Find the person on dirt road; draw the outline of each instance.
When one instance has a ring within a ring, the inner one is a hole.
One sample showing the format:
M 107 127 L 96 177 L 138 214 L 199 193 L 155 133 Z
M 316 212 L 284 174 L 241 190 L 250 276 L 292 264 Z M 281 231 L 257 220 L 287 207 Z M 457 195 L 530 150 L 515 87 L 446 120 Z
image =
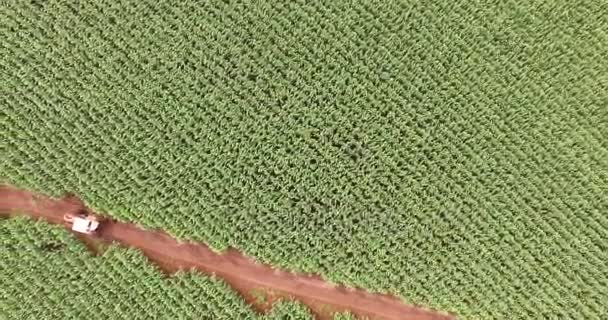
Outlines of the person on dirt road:
M 67 193 L 63 195 L 63 200 L 74 205 L 75 209 L 65 213 L 63 217 L 64 222 L 66 223 L 71 230 L 76 232 L 90 235 L 95 234 L 98 230 L 102 220 L 96 215 L 91 213 L 87 210 L 85 205 L 77 195 L 73 193 Z
M 94 234 L 98 229 L 100 225 L 100 219 L 96 215 L 90 214 L 89 215 L 86 211 L 75 214 L 67 213 L 63 215 L 63 220 L 70 225 L 71 230 L 79 233 L 90 234 Z

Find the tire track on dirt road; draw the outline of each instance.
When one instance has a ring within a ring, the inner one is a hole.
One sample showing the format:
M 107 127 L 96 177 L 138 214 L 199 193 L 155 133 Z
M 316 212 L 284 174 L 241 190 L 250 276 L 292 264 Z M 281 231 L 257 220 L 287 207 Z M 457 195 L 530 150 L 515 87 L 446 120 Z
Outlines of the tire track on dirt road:
M 202 243 L 178 241 L 162 231 L 146 230 L 134 225 L 113 220 L 91 211 L 75 195 L 68 195 L 60 199 L 55 199 L 39 194 L 5 185 L 0 185 L 0 216 L 25 215 L 35 219 L 40 219 L 69 228 L 62 218 L 64 214 L 88 213 L 102 217 L 102 222 L 97 233 L 93 235 L 76 234 L 90 248 L 98 254 L 103 245 L 115 243 L 124 246 L 138 249 L 151 261 L 158 265 L 160 269 L 168 274 L 181 270 L 196 269 L 207 274 L 214 274 L 220 277 L 237 291 L 256 309 L 261 312 L 267 312 L 275 301 L 283 299 L 301 301 L 310 308 L 318 319 L 332 319 L 336 313 L 348 311 L 359 317 L 367 317 L 371 319 L 390 319 L 434 320 L 455 319 L 453 315 L 431 311 L 415 306 L 405 304 L 395 297 L 383 294 L 373 294 L 360 289 L 350 289 L 329 284 L 316 275 L 298 274 L 275 269 L 268 265 L 258 263 L 233 248 L 218 254 Z M 265 295 L 263 299 L 259 299 L 261 294 Z

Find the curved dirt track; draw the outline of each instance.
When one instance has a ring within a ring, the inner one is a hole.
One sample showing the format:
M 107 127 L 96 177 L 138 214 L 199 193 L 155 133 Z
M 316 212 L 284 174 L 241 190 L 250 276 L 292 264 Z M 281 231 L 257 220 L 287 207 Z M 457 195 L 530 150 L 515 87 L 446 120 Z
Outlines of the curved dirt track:
M 331 319 L 335 313 L 348 311 L 355 315 L 372 319 L 455 319 L 453 315 L 435 312 L 405 304 L 392 296 L 380 294 L 374 294 L 358 289 L 349 289 L 339 286 L 333 286 L 315 275 L 297 274 L 274 269 L 270 266 L 258 263 L 233 249 L 220 254 L 214 252 L 206 244 L 190 242 L 181 242 L 160 231 L 145 230 L 132 224 L 123 223 L 107 219 L 102 224 L 98 234 L 92 236 L 78 235 L 92 250 L 99 251 L 102 244 L 117 243 L 124 246 L 136 248 L 140 250 L 163 271 L 170 273 L 180 270 L 189 270 L 194 268 L 205 273 L 219 276 L 236 290 L 260 312 L 269 311 L 274 301 L 281 299 L 298 300 L 309 306 L 318 319 Z M 64 224 L 62 217 L 64 213 L 91 212 L 76 196 L 67 196 L 61 199 L 55 199 L 5 185 L 0 185 L 0 215 L 11 215 L 20 214 L 58 224 Z

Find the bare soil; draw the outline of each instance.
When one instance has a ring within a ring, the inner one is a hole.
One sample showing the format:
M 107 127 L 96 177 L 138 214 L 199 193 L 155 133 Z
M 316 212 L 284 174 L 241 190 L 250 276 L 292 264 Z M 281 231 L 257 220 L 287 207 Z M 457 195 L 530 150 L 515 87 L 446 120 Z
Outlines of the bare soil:
M 274 302 L 281 299 L 298 300 L 310 307 L 317 319 L 332 319 L 335 313 L 348 311 L 360 318 L 379 319 L 455 319 L 453 315 L 426 310 L 419 307 L 405 304 L 395 297 L 383 294 L 370 293 L 360 289 L 352 289 L 330 284 L 317 275 L 290 273 L 257 262 L 234 249 L 218 254 L 202 243 L 186 242 L 178 241 L 162 231 L 146 230 L 132 224 L 118 222 L 90 210 L 74 195 L 68 195 L 60 199 L 55 199 L 39 194 L 5 185 L 0 185 L 0 215 L 24 215 L 69 227 L 64 222 L 62 216 L 67 213 L 75 214 L 84 212 L 103 217 L 103 221 L 96 235 L 77 235 L 89 248 L 97 253 L 109 244 L 116 243 L 120 245 L 139 249 L 164 272 L 171 274 L 179 270 L 197 270 L 220 277 L 242 295 L 247 302 L 260 312 L 266 312 L 271 309 Z

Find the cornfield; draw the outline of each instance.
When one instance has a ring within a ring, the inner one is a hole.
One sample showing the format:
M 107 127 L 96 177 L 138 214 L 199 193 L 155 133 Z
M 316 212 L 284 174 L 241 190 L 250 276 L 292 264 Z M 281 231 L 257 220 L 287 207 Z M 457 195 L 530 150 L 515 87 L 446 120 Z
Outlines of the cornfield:
M 466 319 L 607 318 L 608 314 L 608 150 L 608 7 L 600 1 L 506 1 L 488 4 L 474 1 L 203 1 L 94 1 L 73 3 L 51 0 L 5 2 L 1 7 L 0 82 L 4 146 L 0 169 L 2 181 L 54 195 L 69 191 L 79 193 L 91 207 L 119 219 L 166 230 L 175 236 L 207 242 L 219 250 L 232 246 L 264 262 L 292 270 L 320 273 L 330 281 L 398 295 L 407 301 L 455 313 Z M 87 272 L 99 269 L 123 290 L 134 284 L 143 294 L 130 303 L 152 313 L 179 307 L 187 316 L 201 305 L 226 318 L 254 317 L 248 309 L 215 280 L 189 276 L 165 282 L 133 252 L 112 249 L 108 260 L 86 258 L 70 244 L 68 253 L 50 256 L 52 267 L 42 267 L 46 253 L 3 251 L 2 270 L 15 269 L 13 276 L 2 275 L 2 299 L 13 299 L 5 313 L 19 318 L 39 316 L 67 297 L 81 296 L 84 289 L 72 288 L 72 269 Z M 116 299 L 103 285 L 57 315 L 80 318 L 75 312 L 132 313 L 125 304 L 127 291 Z M 16 223 L 24 232 L 2 232 L 3 242 L 29 246 L 48 230 Z M 35 294 L 43 305 L 23 310 L 21 290 Z M 196 285 L 205 288 L 204 299 L 192 300 Z M 36 291 L 41 279 L 53 282 L 44 293 Z M 48 280 L 47 269 L 58 273 L 58 279 Z M 83 312 L 88 303 L 103 303 Z
M 313 319 L 306 307 L 290 302 L 281 302 L 268 315 L 258 315 L 237 296 L 220 280 L 193 273 L 184 273 L 168 278 L 149 264 L 141 254 L 133 250 L 111 247 L 100 257 L 91 256 L 85 247 L 63 230 L 43 223 L 34 223 L 22 218 L 0 221 L 0 271 L 0 315 L 6 320 L 51 319 L 257 319 L 261 320 L 286 319 Z

